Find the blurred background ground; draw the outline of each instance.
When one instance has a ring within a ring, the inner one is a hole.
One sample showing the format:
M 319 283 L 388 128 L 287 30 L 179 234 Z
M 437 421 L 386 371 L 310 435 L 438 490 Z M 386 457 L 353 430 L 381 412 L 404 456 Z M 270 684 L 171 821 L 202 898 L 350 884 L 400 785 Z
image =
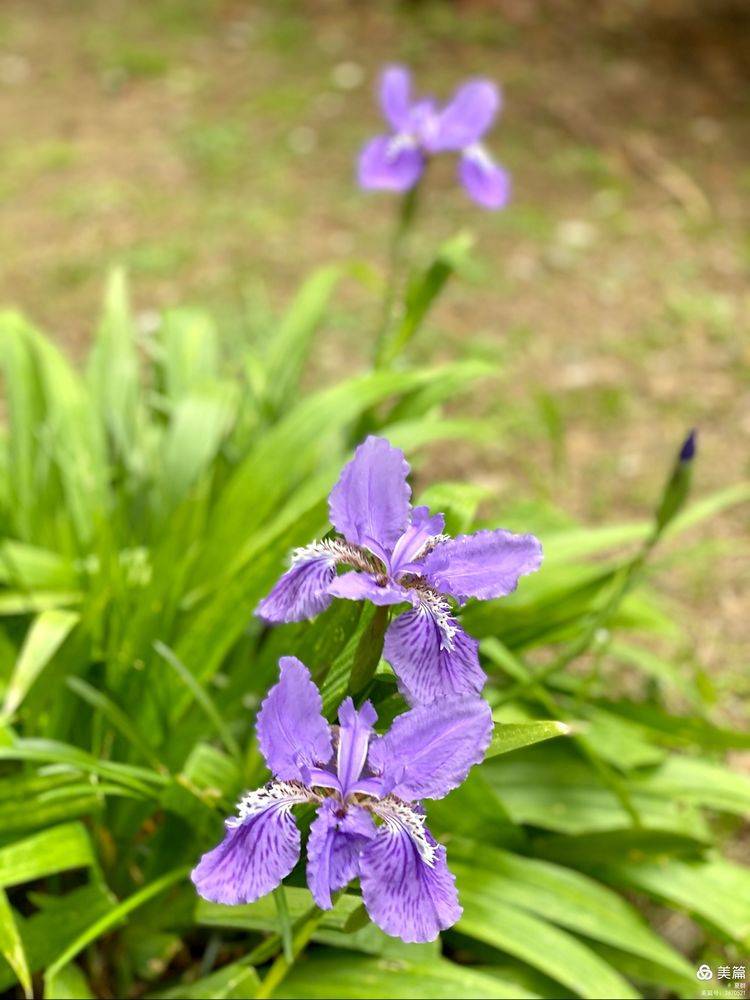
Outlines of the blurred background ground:
M 17 305 L 80 358 L 91 332 L 108 266 L 118 261 L 128 266 L 140 319 L 147 327 L 154 309 L 182 302 L 208 305 L 229 330 L 284 305 L 302 276 L 318 263 L 351 255 L 382 261 L 393 205 L 388 197 L 362 195 L 353 182 L 353 163 L 362 140 L 381 127 L 371 90 L 382 62 L 410 62 L 422 87 L 443 96 L 465 75 L 486 74 L 503 83 L 507 107 L 489 145 L 515 176 L 514 206 L 502 214 L 482 214 L 465 200 L 446 163 L 434 171 L 416 252 L 468 225 L 477 235 L 476 266 L 450 288 L 430 329 L 444 353 L 467 345 L 505 363 L 506 379 L 481 406 L 514 424 L 491 457 L 449 457 L 451 474 L 471 473 L 510 502 L 539 495 L 591 524 L 648 512 L 680 434 L 695 424 L 702 435 L 695 487 L 699 495 L 746 477 L 750 463 L 749 212 L 750 9 L 742 3 L 677 0 L 530 3 L 526 0 L 402 2 L 221 2 L 217 0 L 75 0 L 5 0 L 0 8 L 0 303 Z M 685 603 L 686 659 L 709 667 L 720 690 L 746 693 L 749 637 L 747 509 L 724 514 L 703 535 L 725 542 L 717 555 L 695 557 L 665 588 Z M 354 284 L 346 288 L 325 332 L 320 376 L 330 378 L 366 357 L 374 315 L 369 294 Z

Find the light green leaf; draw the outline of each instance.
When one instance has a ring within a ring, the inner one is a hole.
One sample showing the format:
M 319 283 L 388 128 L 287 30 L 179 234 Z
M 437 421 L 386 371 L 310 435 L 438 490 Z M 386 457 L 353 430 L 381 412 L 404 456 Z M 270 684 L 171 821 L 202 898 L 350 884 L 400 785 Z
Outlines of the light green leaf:
M 744 948 L 750 947 L 750 870 L 720 858 L 707 861 L 694 861 L 663 858 L 657 861 L 607 864 L 594 869 L 595 874 L 610 883 L 641 891 L 695 916 Z
M 195 915 L 196 922 L 203 925 L 238 929 L 270 931 L 280 933 L 282 929 L 276 904 L 271 894 L 251 904 L 234 906 L 212 903 L 202 899 L 197 900 Z M 342 931 L 359 926 L 362 906 L 361 897 L 343 894 L 337 901 L 333 909 L 325 913 L 321 923 L 322 928 Z M 295 923 L 307 914 L 315 904 L 308 889 L 286 887 L 285 894 L 291 922 Z
M 239 960 L 223 967 L 219 970 L 197 980 L 178 985 L 172 988 L 147 995 L 147 1000 L 243 1000 L 254 995 L 260 982 L 256 969 L 242 960 Z
M 17 925 L 5 891 L 0 888 L 0 952 L 14 971 L 28 999 L 33 996 L 30 972 L 25 951 Z
M 324 267 L 316 271 L 304 282 L 282 320 L 269 338 L 265 362 L 267 396 L 276 409 L 296 388 L 315 333 L 323 317 L 332 293 L 342 274 L 341 267 L 334 265 Z
M 107 912 L 114 904 L 115 900 L 97 880 L 63 895 L 45 895 L 30 891 L 29 896 L 37 910 L 31 917 L 17 918 L 21 931 L 31 972 L 36 973 L 51 963 L 54 957 L 95 919 Z M 0 989 L 7 989 L 13 984 L 13 974 L 9 968 L 0 968 Z
M 14 714 L 20 706 L 29 690 L 80 619 L 78 612 L 54 609 L 41 612 L 32 624 L 26 636 L 5 695 L 2 714 L 6 719 Z
M 423 965 L 391 959 L 383 959 L 334 952 L 324 955 L 304 958 L 296 963 L 279 990 L 280 995 L 291 1000 L 381 1000 L 385 997 L 402 1000 L 453 1000 L 457 997 L 467 1000 L 483 998 L 515 998 L 521 1000 L 535 995 L 524 991 L 516 985 L 440 958 Z
M 45 976 L 44 991 L 44 1000 L 95 1000 L 95 996 L 81 969 L 76 965 L 72 963 Z
M 88 382 L 102 418 L 120 458 L 128 468 L 136 468 L 140 459 L 137 452 L 137 437 L 143 415 L 140 409 L 140 387 L 139 364 L 134 325 L 131 314 L 125 272 L 121 267 L 110 271 L 105 295 L 104 312 L 89 355 L 87 373 Z
M 495 723 L 491 742 L 485 755 L 485 759 L 493 757 L 560 736 L 570 734 L 570 728 L 567 724 L 557 721 L 536 721 L 527 723 Z
M 157 896 L 187 876 L 190 868 L 179 868 L 166 873 L 148 884 L 112 908 L 109 912 L 93 922 L 71 943 L 54 960 L 45 973 L 45 990 L 48 990 L 56 975 L 77 956 L 80 951 L 115 926 L 130 913 Z
M 95 861 L 86 827 L 74 822 L 50 828 L 0 848 L 0 889 L 12 886 L 70 869 L 91 866 Z
M 71 590 L 77 585 L 76 575 L 71 561 L 53 551 L 10 539 L 7 539 L 0 544 L 0 582 L 18 590 Z
M 456 928 L 460 932 L 517 957 L 583 997 L 595 1000 L 624 1000 L 638 997 L 637 993 L 614 969 L 574 936 L 523 910 L 486 895 L 483 884 L 458 878 L 458 885 L 463 911 L 463 915 Z
M 671 969 L 676 975 L 689 976 L 692 969 L 683 958 L 654 933 L 636 911 L 610 889 L 575 871 L 540 860 L 526 858 L 470 841 L 459 841 L 450 843 L 450 866 L 457 876 L 460 886 L 470 886 L 485 899 L 515 906 L 584 936 L 616 947 Z
M 159 502 L 167 508 L 182 500 L 190 488 L 209 467 L 231 427 L 238 399 L 235 385 L 231 382 L 221 383 L 216 382 L 183 396 L 176 402 L 172 411 L 168 429 L 164 438 L 161 472 L 159 480 Z
M 553 748 L 542 745 L 501 761 L 489 760 L 483 767 L 483 773 L 500 797 L 514 821 L 570 834 L 579 834 L 628 829 L 632 827 L 632 818 L 612 790 L 604 785 L 596 771 L 570 748 L 557 744 Z M 685 837 L 692 837 L 698 843 L 710 840 L 709 830 L 700 813 L 688 804 L 667 799 L 663 795 L 649 794 L 623 779 L 627 792 L 645 827 Z
M 195 391 L 213 383 L 219 372 L 219 342 L 215 325 L 211 317 L 203 310 L 188 308 L 169 309 L 164 315 L 160 335 L 163 352 L 161 359 L 164 374 L 164 388 L 169 399 L 174 405 Z

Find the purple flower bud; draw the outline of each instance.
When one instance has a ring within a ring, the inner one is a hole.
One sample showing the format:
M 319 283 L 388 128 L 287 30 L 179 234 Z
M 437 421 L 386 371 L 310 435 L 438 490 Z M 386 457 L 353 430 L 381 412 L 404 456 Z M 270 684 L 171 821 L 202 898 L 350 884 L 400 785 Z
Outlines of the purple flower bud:
M 687 463 L 692 461 L 696 453 L 697 435 L 697 431 L 694 427 L 686 437 L 679 452 L 679 461 L 682 463 Z

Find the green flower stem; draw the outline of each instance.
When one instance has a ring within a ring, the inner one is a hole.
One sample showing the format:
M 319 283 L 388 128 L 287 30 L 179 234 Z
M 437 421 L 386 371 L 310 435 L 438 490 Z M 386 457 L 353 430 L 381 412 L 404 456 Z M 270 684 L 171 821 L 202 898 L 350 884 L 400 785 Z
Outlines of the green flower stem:
M 421 180 L 405 193 L 401 201 L 400 208 L 390 245 L 386 282 L 381 309 L 381 317 L 375 340 L 374 351 L 374 367 L 383 367 L 386 359 L 389 334 L 402 270 L 405 262 L 405 254 L 409 234 L 413 226 L 419 202 L 419 196 L 422 185 Z
M 255 994 L 258 999 L 271 997 L 311 939 L 326 912 L 315 906 L 299 921 L 292 940 L 292 953 L 289 960 L 282 951 L 277 957 L 264 978 Z M 332 903 L 335 904 L 341 893 L 332 894 Z
M 681 510 L 688 498 L 693 462 L 678 457 L 663 490 L 655 512 L 653 529 L 633 558 L 621 568 L 609 598 L 591 618 L 588 627 L 553 661 L 545 668 L 526 679 L 518 682 L 502 695 L 500 704 L 514 699 L 531 686 L 543 683 L 551 676 L 564 669 L 596 643 L 601 629 L 605 627 L 612 616 L 640 576 L 646 563 L 668 526 Z
M 286 960 L 290 964 L 294 961 L 293 944 L 293 931 L 283 883 L 273 893 L 278 915 L 281 930 L 280 934 L 283 947 L 283 953 Z
M 361 635 L 355 654 L 349 681 L 349 691 L 350 695 L 356 695 L 363 691 L 372 679 L 382 655 L 385 633 L 388 626 L 390 614 L 390 608 L 386 606 L 380 606 L 375 608 L 373 616 Z

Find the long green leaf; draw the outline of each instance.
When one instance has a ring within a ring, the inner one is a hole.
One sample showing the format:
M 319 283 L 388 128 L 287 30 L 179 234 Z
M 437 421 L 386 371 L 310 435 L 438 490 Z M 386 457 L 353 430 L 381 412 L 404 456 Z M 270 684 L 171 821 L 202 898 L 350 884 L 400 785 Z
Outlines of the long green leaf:
M 557 721 L 535 721 L 527 723 L 495 723 L 491 742 L 485 754 L 485 759 L 490 758 L 560 736 L 569 734 L 570 728 L 567 724 Z
M 178 868 L 164 874 L 112 908 L 108 913 L 96 920 L 69 945 L 62 951 L 45 972 L 45 985 L 47 986 L 62 969 L 77 956 L 80 951 L 122 920 L 130 913 L 186 877 L 190 868 Z
M 138 438 L 144 416 L 141 406 L 139 366 L 135 329 L 131 313 L 125 271 L 116 267 L 109 275 L 105 296 L 104 311 L 88 359 L 87 378 L 94 399 L 120 459 L 131 470 L 137 469 L 141 461 Z
M 25 951 L 15 918 L 4 889 L 0 889 L 0 952 L 14 971 L 22 987 L 27 998 L 31 998 L 33 994 L 31 980 L 31 976 Z
M 535 996 L 514 984 L 476 970 L 437 958 L 428 964 L 420 965 L 392 959 L 381 959 L 335 952 L 300 960 L 286 977 L 279 994 L 290 1000 L 380 1000 L 385 997 L 395 1000 L 453 1000 L 457 997 L 467 1000 L 479 1000 L 483 998 L 515 998 L 519 1000 Z
M 16 712 L 31 687 L 78 622 L 80 617 L 77 612 L 54 609 L 50 609 L 40 613 L 31 626 L 27 634 L 8 686 L 5 696 L 2 712 L 2 716 L 7 719 Z
M 534 859 L 525 858 L 470 841 L 459 841 L 450 844 L 450 864 L 461 886 L 469 885 L 487 900 L 513 905 L 591 939 L 598 940 L 661 965 L 684 977 L 691 975 L 691 968 L 685 960 L 652 931 L 636 911 L 610 889 L 579 873 L 563 867 Z
M 51 828 L 0 848 L 0 888 L 6 888 L 62 871 L 92 865 L 95 860 L 86 828 L 77 822 Z
M 315 333 L 323 317 L 332 293 L 342 274 L 342 267 L 335 265 L 330 265 L 317 270 L 304 282 L 282 320 L 269 339 L 265 361 L 265 372 L 268 397 L 275 409 L 295 391 Z

